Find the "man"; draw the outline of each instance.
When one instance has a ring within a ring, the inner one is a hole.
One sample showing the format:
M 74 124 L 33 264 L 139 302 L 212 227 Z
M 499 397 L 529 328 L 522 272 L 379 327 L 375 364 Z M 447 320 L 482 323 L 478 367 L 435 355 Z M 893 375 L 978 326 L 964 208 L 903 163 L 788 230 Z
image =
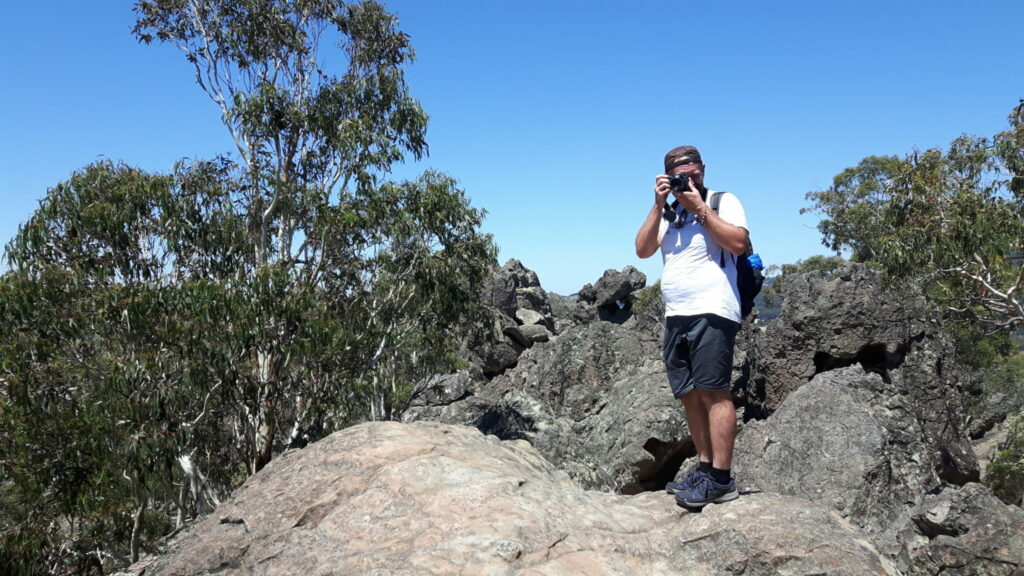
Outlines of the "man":
M 733 347 L 741 319 L 735 260 L 747 248 L 748 232 L 743 207 L 735 196 L 722 192 L 718 213 L 710 209 L 711 193 L 704 185 L 705 166 L 696 147 L 682 146 L 667 152 L 664 161 L 665 173 L 656 176 L 655 201 L 636 237 L 636 254 L 643 259 L 652 256 L 660 246 L 664 265 L 661 286 L 666 312 L 664 358 L 672 393 L 683 403 L 690 432 L 697 450 L 699 465 L 679 482 L 670 483 L 666 488 L 681 505 L 692 508 L 735 499 L 738 495 L 731 469 L 736 427 L 735 411 L 730 390 Z M 675 201 L 668 204 L 670 194 Z

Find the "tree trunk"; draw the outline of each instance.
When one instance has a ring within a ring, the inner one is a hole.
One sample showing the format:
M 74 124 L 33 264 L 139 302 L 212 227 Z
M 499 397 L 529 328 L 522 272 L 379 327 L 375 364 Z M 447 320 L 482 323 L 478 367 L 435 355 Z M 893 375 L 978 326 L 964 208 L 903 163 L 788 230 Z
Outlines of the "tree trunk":
M 131 559 L 133 563 L 138 562 L 139 558 L 139 551 L 141 543 L 141 534 L 143 518 L 148 505 L 148 498 L 141 489 L 136 497 L 140 500 L 139 505 L 135 513 L 130 545 Z
M 189 491 L 189 478 L 184 477 L 179 492 L 177 506 L 178 508 L 176 522 L 176 529 L 180 529 L 184 525 L 187 513 L 186 510 L 188 504 L 187 499 Z
M 272 458 L 273 445 L 276 432 L 276 421 L 273 396 L 277 378 L 276 369 L 276 364 L 273 352 L 260 349 L 257 353 L 257 367 L 262 399 L 255 418 L 252 474 L 258 472 L 270 462 Z

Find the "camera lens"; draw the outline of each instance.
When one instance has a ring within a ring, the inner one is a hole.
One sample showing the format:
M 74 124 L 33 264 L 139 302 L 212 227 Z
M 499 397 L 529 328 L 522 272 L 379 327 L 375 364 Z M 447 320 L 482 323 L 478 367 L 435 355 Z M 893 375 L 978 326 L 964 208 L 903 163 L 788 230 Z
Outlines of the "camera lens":
M 678 174 L 670 177 L 669 182 L 671 190 L 676 191 L 685 191 L 689 189 L 688 183 L 689 179 L 688 175 L 684 174 Z

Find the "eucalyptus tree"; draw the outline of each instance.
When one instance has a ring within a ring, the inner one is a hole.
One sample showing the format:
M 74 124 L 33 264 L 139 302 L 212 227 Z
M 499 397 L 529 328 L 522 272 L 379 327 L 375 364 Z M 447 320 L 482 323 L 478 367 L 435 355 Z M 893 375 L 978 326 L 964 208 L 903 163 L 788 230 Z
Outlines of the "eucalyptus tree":
M 849 250 L 853 260 L 877 263 L 892 279 L 912 279 L 922 285 L 927 296 L 947 313 L 1006 334 L 1024 326 L 1024 200 L 1024 100 L 1010 115 L 1008 129 L 991 137 L 962 136 L 953 142 L 947 151 L 932 149 L 899 157 L 870 157 L 835 177 L 832 187 L 806 194 L 813 206 L 804 210 L 822 214 L 823 243 L 836 251 Z
M 270 460 L 275 441 L 282 433 L 294 440 L 339 414 L 339 399 L 359 400 L 365 418 L 386 418 L 395 415 L 408 380 L 446 354 L 445 329 L 474 311 L 475 292 L 487 263 L 495 257 L 492 243 L 476 232 L 482 214 L 470 207 L 449 177 L 429 173 L 417 181 L 401 184 L 381 182 L 393 164 L 409 154 L 418 159 L 426 153 L 427 115 L 409 93 L 402 68 L 414 57 L 408 36 L 397 29 L 397 18 L 378 3 L 329 0 L 145 0 L 137 3 L 136 36 L 145 43 L 157 40 L 178 46 L 193 66 L 197 83 L 220 110 L 222 121 L 234 143 L 238 164 L 235 200 L 247 223 L 249 253 L 219 281 L 249 287 L 252 306 L 245 346 L 239 351 L 250 361 L 251 374 L 238 376 L 247 383 L 238 399 L 253 472 Z M 352 404 L 340 420 L 352 420 Z M 310 334 L 311 325 L 326 332 Z M 344 70 L 331 73 L 335 62 Z M 329 43 L 340 50 L 326 52 Z M 422 348 L 409 350 L 414 340 Z

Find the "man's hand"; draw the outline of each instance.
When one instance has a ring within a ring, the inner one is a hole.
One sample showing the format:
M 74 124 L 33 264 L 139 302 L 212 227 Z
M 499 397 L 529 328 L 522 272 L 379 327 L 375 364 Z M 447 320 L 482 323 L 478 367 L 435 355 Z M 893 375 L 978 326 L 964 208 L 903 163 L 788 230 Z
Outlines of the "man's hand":
M 637 234 L 635 242 L 636 254 L 641 258 L 646 258 L 652 255 L 657 251 L 659 244 L 658 231 L 664 209 L 671 190 L 669 183 L 669 177 L 665 174 L 660 174 L 656 176 L 655 189 L 655 202 Z
M 656 176 L 655 195 L 655 205 L 660 209 L 664 208 L 668 197 L 671 192 L 668 175 L 664 174 L 660 174 Z
M 691 178 L 689 181 L 689 190 L 682 192 L 673 192 L 674 195 L 688 212 L 699 216 L 703 215 L 708 208 L 699 191 L 694 184 L 694 182 Z

